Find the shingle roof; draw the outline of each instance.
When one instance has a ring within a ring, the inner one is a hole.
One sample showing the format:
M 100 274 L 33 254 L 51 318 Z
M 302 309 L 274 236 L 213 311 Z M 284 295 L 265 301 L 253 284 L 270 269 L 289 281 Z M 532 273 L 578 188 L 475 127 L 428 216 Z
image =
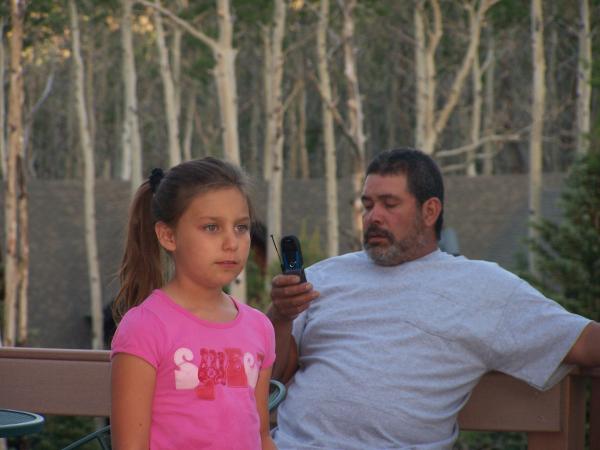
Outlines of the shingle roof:
M 89 294 L 83 223 L 83 191 L 81 183 L 76 181 L 52 181 L 32 180 L 29 187 L 30 235 L 30 346 L 89 348 Z M 446 178 L 445 224 L 455 229 L 459 242 L 461 253 L 471 258 L 495 261 L 508 268 L 514 267 L 516 255 L 526 234 L 528 184 L 525 175 L 503 175 L 499 176 L 469 178 L 457 176 Z M 130 199 L 130 188 L 126 182 L 97 180 L 97 230 L 104 303 L 109 303 L 119 287 L 115 277 L 121 257 L 127 211 Z M 289 180 L 284 183 L 283 234 L 299 234 L 303 223 L 310 234 L 316 227 L 324 237 L 325 224 L 325 188 L 323 180 Z M 339 197 L 341 252 L 350 250 L 350 206 L 352 195 L 350 179 L 340 180 Z M 543 209 L 545 216 L 552 218 L 560 217 L 557 201 L 563 176 L 551 174 L 544 177 Z M 266 215 L 266 186 L 258 182 L 254 193 L 257 216 L 265 221 Z M 5 234 L 1 226 L 0 235 Z

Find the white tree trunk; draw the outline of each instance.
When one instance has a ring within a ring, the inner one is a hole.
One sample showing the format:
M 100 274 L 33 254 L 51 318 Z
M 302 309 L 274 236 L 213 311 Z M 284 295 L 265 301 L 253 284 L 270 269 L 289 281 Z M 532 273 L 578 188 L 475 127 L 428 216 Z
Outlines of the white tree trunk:
M 427 87 L 426 64 L 426 47 L 424 19 L 424 0 L 421 0 L 416 3 L 414 10 L 415 46 L 415 77 L 416 83 L 415 105 L 416 109 L 415 114 L 415 133 L 414 144 L 416 148 L 423 149 L 426 131 L 425 129 L 427 106 L 427 97 L 429 93 Z
M 140 133 L 139 129 L 137 95 L 136 90 L 137 82 L 137 78 L 134 53 L 132 29 L 132 6 L 133 0 L 123 0 L 122 3 L 123 12 L 121 30 L 123 53 L 124 107 L 123 134 L 122 141 L 123 147 L 122 156 L 121 179 L 131 181 L 132 192 L 136 190 L 142 182 L 142 154 Z
M 156 1 L 152 3 L 147 0 L 137 0 L 137 2 L 154 9 L 167 17 L 180 27 L 201 41 L 211 49 L 216 62 L 214 74 L 218 94 L 222 129 L 223 151 L 226 159 L 236 164 L 240 163 L 239 148 L 237 107 L 237 87 L 235 73 L 235 60 L 237 52 L 232 46 L 233 36 L 232 18 L 229 0 L 217 0 L 217 12 L 219 27 L 219 36 L 218 41 L 210 37 L 193 27 L 187 22 L 163 7 Z
M 531 0 L 531 30 L 533 62 L 533 88 L 532 121 L 530 140 L 529 159 L 529 222 L 538 222 L 541 217 L 542 162 L 543 155 L 542 150 L 542 139 L 544 122 L 545 100 L 545 71 L 544 40 L 543 36 L 544 30 L 542 4 L 542 0 Z M 529 270 L 535 274 L 536 270 L 534 253 L 529 251 Z M 529 238 L 537 240 L 538 234 L 534 227 L 529 226 Z
M 181 41 L 182 43 L 183 32 L 180 27 L 175 26 L 173 30 L 173 36 L 171 46 L 171 64 L 174 88 L 174 99 L 176 115 L 178 120 L 178 125 L 181 117 L 181 87 L 182 83 L 181 76 Z M 178 13 L 181 13 L 184 8 L 181 1 L 177 0 Z
M 479 52 L 475 51 L 471 69 L 472 89 L 472 100 L 471 131 L 470 136 L 473 147 L 466 154 L 466 170 L 467 176 L 477 176 L 476 163 L 476 158 L 478 147 L 478 143 L 480 142 L 481 126 L 482 94 L 481 65 L 480 66 Z M 473 29 L 474 13 L 471 9 L 469 16 L 471 26 L 471 30 Z
M 425 85 L 420 85 L 417 79 L 418 90 L 417 95 L 427 97 L 423 99 L 416 98 L 418 108 L 425 108 L 425 113 L 418 119 L 417 140 L 422 139 L 421 148 L 424 152 L 430 154 L 434 154 L 440 134 L 445 128 L 449 119 L 457 104 L 466 79 L 471 69 L 475 55 L 478 50 L 481 30 L 484 23 L 486 12 L 499 0 L 482 0 L 475 9 L 475 3 L 464 3 L 465 7 L 472 16 L 469 33 L 469 43 L 460 66 L 455 76 L 442 107 L 438 110 L 436 106 L 436 90 L 437 84 L 435 54 L 442 35 L 441 9 L 438 0 L 430 0 L 433 17 L 433 23 L 430 27 L 425 26 L 424 8 L 421 2 L 417 5 L 415 13 L 416 47 L 415 52 L 417 71 L 422 70 L 424 64 Z M 422 48 L 424 40 L 422 36 L 424 28 L 432 30 L 426 36 L 427 43 L 425 52 L 424 63 L 420 60 L 422 54 L 418 50 Z M 421 37 L 417 36 L 421 32 Z
M 310 178 L 310 164 L 306 140 L 306 87 L 303 83 L 299 96 L 298 112 L 299 118 L 298 128 L 299 138 L 300 166 L 302 179 L 307 180 Z
M 589 149 L 590 117 L 591 109 L 591 97 L 592 45 L 590 25 L 590 21 L 589 0 L 580 0 L 580 22 L 578 35 L 579 37 L 579 55 L 577 69 L 577 128 L 576 126 L 577 137 L 576 150 L 578 155 L 583 155 L 587 153 Z
M 422 138 L 421 150 L 428 154 L 433 154 L 437 137 L 435 133 L 436 101 L 437 85 L 435 55 L 440 41 L 443 35 L 442 20 L 441 11 L 438 0 L 430 0 L 432 8 L 433 18 L 433 25 L 427 28 L 431 29 L 427 37 L 428 41 L 426 46 L 425 57 L 425 94 L 424 104 L 425 108 Z
M 154 15 L 154 20 L 156 31 L 156 40 L 159 56 L 161 77 L 163 82 L 164 97 L 166 112 L 169 148 L 168 150 L 169 156 L 169 166 L 175 166 L 181 162 L 181 154 L 179 140 L 179 131 L 174 78 L 169 61 L 168 50 L 161 15 L 156 9 Z M 155 1 L 158 5 L 158 0 Z
M 18 291 L 17 295 L 18 309 L 18 336 L 17 340 L 19 345 L 26 345 L 28 338 L 28 299 L 30 250 L 28 229 L 29 227 L 27 179 L 27 164 L 25 156 L 25 148 L 23 145 L 19 159 L 19 190 L 17 203 L 18 207 L 19 249 L 18 274 Z
M 258 179 L 262 172 L 259 168 L 259 155 L 264 154 L 261 150 L 261 140 L 259 134 L 259 127 L 262 128 L 262 105 L 260 93 L 261 93 L 261 79 L 258 68 L 255 74 L 252 78 L 252 91 L 254 92 L 251 109 L 250 118 L 249 143 L 249 155 L 247 160 L 246 167 L 250 174 Z
M 329 105 L 333 105 L 327 55 L 327 38 L 329 11 L 329 0 L 320 0 L 320 14 L 317 35 L 317 47 L 319 82 L 321 94 L 323 98 L 322 105 L 322 114 L 324 141 L 327 218 L 327 256 L 334 256 L 338 254 L 339 250 L 337 178 L 337 169 L 335 147 L 334 123 L 333 114 Z
M 360 199 L 364 175 L 366 154 L 365 145 L 366 139 L 363 127 L 363 115 L 362 102 L 357 71 L 357 64 L 354 45 L 354 11 L 357 4 L 357 0 L 346 0 L 342 3 L 343 13 L 344 71 L 348 91 L 347 106 L 348 110 L 347 114 L 349 125 L 349 131 L 354 143 L 353 166 L 353 221 L 353 232 L 355 243 L 354 247 L 359 249 L 362 241 L 362 205 Z
M 8 127 L 9 131 L 8 144 L 7 167 L 4 204 L 5 210 L 5 247 L 4 270 L 4 345 L 13 347 L 16 343 L 17 294 L 18 284 L 18 252 L 17 248 L 18 232 L 18 207 L 17 203 L 18 159 L 23 147 L 23 103 L 24 99 L 22 58 L 23 30 L 23 21 L 26 5 L 25 0 L 13 0 L 11 4 L 11 21 L 12 25 L 10 46 L 11 50 L 9 108 Z
M 226 159 L 235 164 L 240 165 L 237 107 L 237 88 L 235 66 L 235 60 L 237 52 L 233 47 L 233 26 L 229 0 L 217 0 L 219 31 L 219 41 L 217 46 L 213 48 L 216 61 L 215 76 L 219 97 L 222 132 L 223 152 Z M 247 293 L 246 273 L 245 269 L 231 285 L 231 292 L 234 296 L 242 301 L 246 301 Z
M 229 0 L 218 0 L 219 34 L 219 40 L 215 57 L 217 63 L 215 69 L 215 76 L 218 89 L 220 106 L 221 122 L 223 129 L 222 134 L 224 153 L 226 159 L 236 164 L 240 164 L 237 107 L 237 87 L 235 71 L 235 62 L 237 51 L 232 47 L 233 35 L 232 19 Z
M 266 120 L 264 141 L 263 162 L 263 180 L 270 181 L 273 172 L 272 155 L 269 145 L 273 141 L 274 127 L 272 111 L 273 111 L 272 100 L 273 102 L 273 81 L 272 42 L 271 31 L 269 27 L 263 27 L 262 32 L 264 61 L 263 72 L 263 89 L 265 109 L 265 116 Z
M 235 60 L 237 52 L 232 46 L 233 38 L 233 27 L 229 0 L 217 0 L 217 10 L 219 34 L 218 41 L 210 37 L 193 27 L 187 22 L 163 7 L 156 1 L 152 3 L 147 0 L 139 0 L 137 2 L 153 8 L 158 12 L 165 15 L 177 25 L 201 41 L 211 49 L 216 62 L 214 70 L 214 76 L 219 99 L 222 134 L 223 153 L 226 159 L 235 164 L 240 164 L 237 107 L 237 88 L 235 68 Z M 231 293 L 242 301 L 246 298 L 245 270 L 231 286 Z M 174 92 L 170 98 L 175 99 Z
M 95 188 L 94 155 L 93 145 L 90 135 L 84 91 L 84 69 L 81 54 L 78 17 L 75 0 L 69 0 L 71 22 L 73 60 L 75 67 L 75 90 L 80 139 L 84 169 L 84 215 L 86 248 L 90 289 L 92 328 L 92 349 L 103 349 L 103 332 L 102 301 L 96 232 L 95 205 Z
M 282 97 L 282 85 L 284 62 L 283 44 L 286 16 L 286 5 L 284 0 L 274 0 L 274 11 L 272 29 L 267 40 L 271 47 L 267 49 L 269 55 L 266 59 L 271 63 L 265 74 L 270 82 L 269 90 L 265 93 L 268 106 L 267 115 L 267 130 L 265 138 L 265 155 L 270 153 L 270 163 L 268 191 L 267 236 L 273 235 L 277 239 L 281 237 L 281 233 L 283 158 L 283 148 L 284 140 L 283 125 L 284 111 Z M 278 257 L 273 246 L 267 244 L 267 269 L 277 264 Z
M 196 111 L 196 94 L 195 89 L 192 88 L 188 95 L 188 104 L 186 110 L 186 116 L 184 136 L 183 144 L 182 148 L 184 160 L 192 160 L 192 142 L 194 127 L 194 118 Z
M 488 63 L 485 73 L 485 113 L 484 124 L 485 134 L 488 136 L 494 134 L 495 122 L 495 70 L 496 65 L 495 44 L 495 38 L 492 30 L 489 29 L 487 41 L 487 53 L 486 60 Z M 495 143 L 491 141 L 484 144 L 483 149 L 484 156 L 483 165 L 483 175 L 491 175 L 493 172 L 493 160 L 495 152 Z
M 289 132 L 289 145 L 288 143 L 289 150 L 288 157 L 286 161 L 287 165 L 287 178 L 294 179 L 298 178 L 299 143 L 298 134 L 298 124 L 297 109 L 295 105 L 291 105 L 287 114 L 287 125 Z M 296 82 L 301 84 L 301 81 Z
M 5 122 L 6 118 L 5 113 L 5 91 L 4 87 L 5 71 L 5 63 L 4 29 L 5 19 L 4 17 L 0 17 L 0 175 L 4 180 L 6 177 L 7 165 L 6 137 Z

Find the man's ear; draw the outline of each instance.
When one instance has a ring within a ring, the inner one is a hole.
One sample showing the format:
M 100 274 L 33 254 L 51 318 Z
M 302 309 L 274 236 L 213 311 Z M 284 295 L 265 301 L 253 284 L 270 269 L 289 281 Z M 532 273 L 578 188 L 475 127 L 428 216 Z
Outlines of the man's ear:
M 158 240 L 160 244 L 165 250 L 169 252 L 173 252 L 176 248 L 176 243 L 174 233 L 171 227 L 160 221 L 155 224 L 155 232 Z
M 438 197 L 432 197 L 425 201 L 422 206 L 422 215 L 424 223 L 428 227 L 434 227 L 436 222 L 442 211 L 442 204 Z

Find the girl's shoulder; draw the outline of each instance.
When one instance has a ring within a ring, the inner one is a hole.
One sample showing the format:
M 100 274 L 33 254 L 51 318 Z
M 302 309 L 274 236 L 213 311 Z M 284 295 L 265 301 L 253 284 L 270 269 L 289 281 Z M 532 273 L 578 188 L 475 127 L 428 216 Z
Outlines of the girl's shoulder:
M 161 301 L 152 294 L 139 305 L 132 308 L 124 315 L 117 328 L 111 344 L 112 356 L 118 353 L 126 353 L 141 357 L 156 368 L 170 342 L 170 333 L 164 316 L 161 312 L 158 304 Z
M 124 315 L 119 324 L 120 328 L 127 327 L 153 327 L 164 320 L 164 308 L 161 304 L 162 300 L 157 293 L 159 291 L 154 291 L 140 304 L 129 309 Z
M 268 327 L 272 327 L 271 323 L 266 314 L 255 308 L 251 306 L 241 302 L 237 299 L 232 297 L 235 302 L 238 309 L 245 319 L 255 322 L 259 322 L 263 324 Z

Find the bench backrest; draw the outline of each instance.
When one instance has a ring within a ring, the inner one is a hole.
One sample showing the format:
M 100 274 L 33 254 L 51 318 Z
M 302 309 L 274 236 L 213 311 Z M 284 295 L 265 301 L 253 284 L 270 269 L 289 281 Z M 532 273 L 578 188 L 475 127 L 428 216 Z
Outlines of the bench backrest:
M 45 414 L 93 416 L 108 416 L 110 412 L 110 360 L 108 351 L 18 348 L 0 348 L 0 407 L 25 410 Z M 529 448 L 549 450 L 558 449 L 582 450 L 585 422 L 585 378 L 577 375 L 571 375 L 548 391 L 540 392 L 520 381 L 499 373 L 489 373 L 482 378 L 459 416 L 460 429 L 498 431 L 524 431 L 528 433 Z
M 95 416 L 108 416 L 110 412 L 110 363 L 108 351 L 20 348 L 0 348 L 0 407 L 25 410 L 45 414 Z

